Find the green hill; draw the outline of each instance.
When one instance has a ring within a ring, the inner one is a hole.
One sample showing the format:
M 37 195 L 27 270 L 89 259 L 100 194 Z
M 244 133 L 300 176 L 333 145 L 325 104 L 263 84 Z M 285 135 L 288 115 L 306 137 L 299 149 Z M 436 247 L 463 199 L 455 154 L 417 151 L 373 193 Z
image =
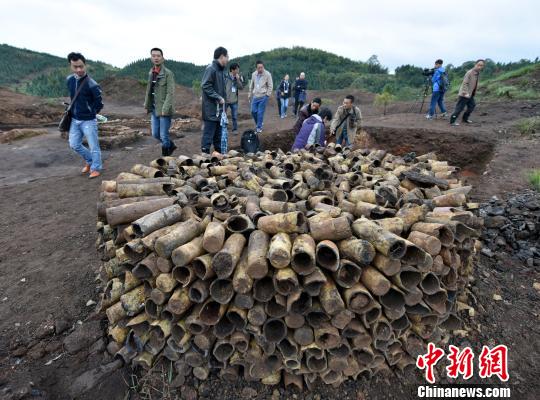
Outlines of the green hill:
M 0 86 L 4 86 L 9 87 L 21 92 L 44 97 L 58 97 L 66 95 L 65 80 L 70 72 L 69 67 L 65 58 L 39 52 L 18 48 L 4 44 L 0 44 Z M 111 65 L 101 62 L 88 60 L 89 70 L 93 77 L 98 80 L 115 73 L 117 69 Z
M 279 48 L 231 59 L 230 62 L 238 62 L 245 77 L 249 78 L 255 67 L 255 62 L 260 59 L 272 74 L 276 86 L 287 72 L 292 80 L 302 71 L 306 73 L 310 89 L 326 90 L 352 88 L 370 92 L 379 93 L 385 90 L 404 100 L 413 99 L 421 93 L 426 81 L 422 74 L 422 68 L 412 65 L 403 65 L 395 69 L 395 74 L 389 74 L 388 69 L 381 65 L 375 55 L 364 61 L 356 61 L 321 50 L 302 47 Z M 65 58 L 2 44 L 0 48 L 0 86 L 6 86 L 21 92 L 46 97 L 66 96 L 65 79 L 70 72 Z M 528 60 L 506 63 L 496 62 L 490 59 L 486 59 L 486 67 L 482 74 L 481 93 L 489 97 L 500 97 L 525 99 L 530 98 L 538 98 L 539 63 L 538 58 L 533 61 Z M 133 78 L 141 82 L 145 82 L 151 64 L 149 59 L 142 59 L 133 62 L 120 69 L 102 62 L 88 60 L 88 67 L 91 74 L 98 81 L 111 76 L 124 76 Z M 205 66 L 172 60 L 167 60 L 166 64 L 174 73 L 178 84 L 190 87 L 199 86 Z M 469 61 L 459 66 L 447 65 L 454 95 L 464 74 L 475 62 Z

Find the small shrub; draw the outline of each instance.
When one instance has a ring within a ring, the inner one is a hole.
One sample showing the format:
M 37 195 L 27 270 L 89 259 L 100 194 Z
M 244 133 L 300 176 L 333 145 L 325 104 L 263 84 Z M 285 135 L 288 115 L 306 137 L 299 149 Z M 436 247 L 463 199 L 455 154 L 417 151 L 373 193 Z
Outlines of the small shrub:
M 534 189 L 540 192 L 540 169 L 535 169 L 537 170 L 533 170 L 528 174 L 528 178 L 529 182 Z
M 536 133 L 540 133 L 540 116 L 536 116 L 534 117 L 533 117 L 522 119 L 517 122 L 516 126 L 520 133 L 524 135 L 531 135 Z

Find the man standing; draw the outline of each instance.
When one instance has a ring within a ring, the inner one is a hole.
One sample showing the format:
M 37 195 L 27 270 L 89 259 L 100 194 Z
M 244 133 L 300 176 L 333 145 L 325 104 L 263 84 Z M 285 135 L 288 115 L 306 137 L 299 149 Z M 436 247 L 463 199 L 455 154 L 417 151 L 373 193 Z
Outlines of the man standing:
M 251 112 L 256 125 L 256 133 L 260 133 L 262 132 L 265 109 L 269 98 L 272 94 L 273 88 L 273 83 L 271 73 L 265 70 L 263 62 L 260 60 L 256 62 L 256 69 L 253 73 L 251 78 L 248 97 L 251 101 Z
M 149 72 L 144 107 L 151 116 L 151 126 L 152 136 L 161 142 L 162 150 L 162 156 L 170 156 L 177 147 L 169 137 L 169 131 L 171 123 L 171 119 L 174 112 L 174 100 L 175 82 L 173 72 L 168 69 L 164 66 L 164 59 L 162 50 L 158 48 L 153 48 L 150 53 L 153 67 Z
M 290 75 L 286 74 L 280 84 L 278 90 L 281 102 L 280 112 L 280 116 L 282 119 L 286 117 L 291 90 L 290 85 L 289 76 Z
M 350 95 L 347 95 L 344 100 L 342 105 L 337 110 L 331 123 L 330 130 L 330 134 L 333 136 L 337 136 L 336 144 L 340 144 L 345 143 L 346 147 L 354 143 L 357 129 L 361 127 L 361 121 L 362 117 L 360 108 L 354 105 L 354 96 Z
M 237 119 L 238 121 L 238 91 L 243 89 L 243 78 L 240 74 L 240 67 L 238 63 L 233 63 L 229 69 L 229 74 L 226 75 L 226 104 L 227 108 L 230 108 L 233 125 L 232 133 L 236 135 L 238 128 Z
M 428 119 L 433 119 L 435 112 L 437 104 L 441 111 L 441 116 L 444 117 L 446 116 L 446 109 L 444 103 L 444 95 L 447 88 L 447 84 L 448 82 L 442 58 L 435 61 L 435 65 L 433 70 L 433 74 L 431 78 L 432 84 L 432 95 L 431 99 L 430 108 L 426 117 Z
M 293 128 L 294 135 L 298 134 L 301 128 L 304 121 L 305 120 L 314 114 L 317 114 L 323 101 L 320 98 L 316 97 L 308 104 L 301 108 L 298 114 L 298 118 Z
M 306 100 L 308 83 L 305 78 L 305 73 L 301 72 L 299 76 L 295 81 L 294 86 L 294 97 L 295 101 L 294 108 L 294 114 L 297 115 L 298 110 L 303 106 Z
M 66 57 L 69 63 L 73 74 L 67 78 L 67 85 L 70 95 L 71 100 L 70 111 L 72 119 L 69 131 L 69 146 L 85 160 L 85 165 L 82 171 L 83 174 L 90 173 L 88 177 L 92 179 L 100 176 L 100 172 L 102 168 L 102 164 L 100 148 L 98 137 L 98 130 L 96 116 L 103 107 L 101 87 L 86 73 L 86 59 L 82 54 L 72 52 Z M 86 137 L 89 149 L 82 144 L 83 136 Z
M 474 109 L 476 104 L 474 98 L 477 90 L 479 79 L 479 75 L 485 65 L 485 60 L 480 59 L 476 61 L 474 68 L 466 72 L 458 93 L 458 100 L 454 111 L 450 119 L 450 124 L 454 126 L 460 125 L 456 121 L 463 109 L 467 106 L 467 109 L 463 115 L 462 121 L 465 123 L 473 123 L 469 118 Z
M 214 52 L 214 57 L 213 62 L 206 67 L 201 83 L 202 91 L 202 116 L 204 123 L 204 127 L 201 142 L 201 152 L 209 154 L 213 144 L 215 152 L 221 153 L 225 152 L 226 146 L 222 146 L 221 129 L 221 114 L 225 108 L 226 90 L 225 75 L 224 70 L 229 60 L 228 51 L 223 47 L 218 47 Z

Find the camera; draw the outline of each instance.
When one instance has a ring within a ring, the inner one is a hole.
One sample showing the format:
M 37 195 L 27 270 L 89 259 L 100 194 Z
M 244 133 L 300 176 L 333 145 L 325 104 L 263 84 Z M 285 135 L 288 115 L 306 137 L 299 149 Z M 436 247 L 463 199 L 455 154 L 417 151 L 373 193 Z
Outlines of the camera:
M 434 74 L 435 70 L 435 68 L 424 68 L 422 74 L 422 75 L 426 76 L 430 76 Z

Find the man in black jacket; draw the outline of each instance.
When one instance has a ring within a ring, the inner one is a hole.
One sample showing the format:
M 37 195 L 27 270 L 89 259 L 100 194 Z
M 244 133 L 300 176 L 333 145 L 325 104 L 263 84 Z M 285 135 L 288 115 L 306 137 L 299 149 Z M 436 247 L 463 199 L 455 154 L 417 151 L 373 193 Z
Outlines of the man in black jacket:
M 70 110 L 72 119 L 69 131 L 69 146 L 85 160 L 85 165 L 81 172 L 84 174 L 89 173 L 89 178 L 96 178 L 100 176 L 102 165 L 100 147 L 98 137 L 98 129 L 96 115 L 102 110 L 103 105 L 100 86 L 87 74 L 86 67 L 86 59 L 82 54 L 71 52 L 67 58 L 73 73 L 67 79 L 67 85 L 72 103 Z M 85 147 L 82 143 L 83 137 L 86 137 L 89 148 Z
M 302 108 L 306 100 L 308 83 L 305 78 L 305 73 L 301 71 L 299 78 L 296 79 L 294 85 L 294 97 L 295 101 L 294 108 L 294 114 L 297 115 L 298 111 Z
M 316 97 L 308 104 L 301 108 L 298 112 L 298 117 L 293 129 L 294 134 L 297 135 L 299 132 L 305 119 L 309 118 L 312 114 L 317 114 L 322 103 L 322 101 L 320 98 Z
M 218 47 L 214 52 L 214 59 L 212 63 L 206 67 L 202 80 L 202 116 L 204 123 L 204 128 L 201 143 L 201 152 L 209 154 L 213 144 L 215 151 L 222 153 L 226 147 L 222 145 L 221 128 L 221 114 L 225 106 L 226 93 L 225 74 L 224 69 L 227 64 L 229 59 L 227 50 L 223 47 Z

